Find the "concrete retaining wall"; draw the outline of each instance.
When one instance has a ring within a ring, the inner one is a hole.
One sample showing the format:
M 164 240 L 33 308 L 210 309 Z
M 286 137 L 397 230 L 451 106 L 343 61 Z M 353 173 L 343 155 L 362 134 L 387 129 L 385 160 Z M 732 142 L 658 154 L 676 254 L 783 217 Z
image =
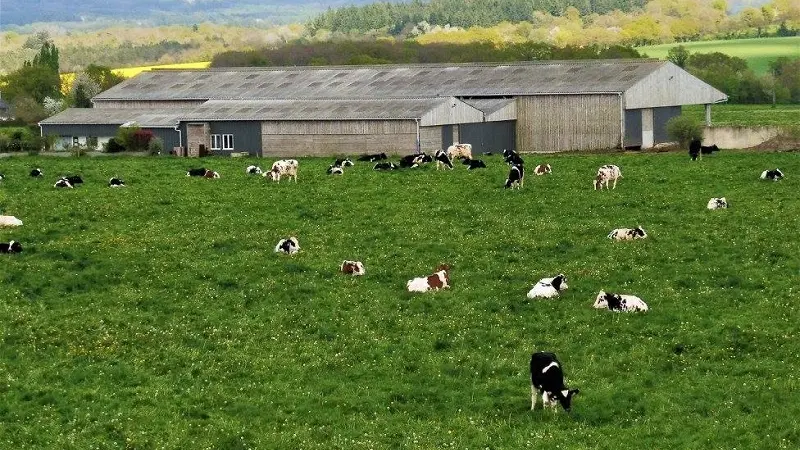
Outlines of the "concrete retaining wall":
M 703 135 L 703 145 L 709 145 L 716 144 L 718 147 L 727 149 L 740 148 L 749 148 L 760 144 L 777 136 L 781 129 L 777 127 L 705 127 Z

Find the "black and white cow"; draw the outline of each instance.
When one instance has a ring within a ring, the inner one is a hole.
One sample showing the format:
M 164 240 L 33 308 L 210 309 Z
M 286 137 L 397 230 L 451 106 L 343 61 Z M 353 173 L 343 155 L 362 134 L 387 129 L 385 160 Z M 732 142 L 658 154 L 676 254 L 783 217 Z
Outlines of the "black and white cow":
M 463 164 L 466 165 L 468 170 L 471 170 L 479 168 L 486 168 L 484 161 L 475 159 L 469 159 L 465 158 L 461 160 Z
M 421 153 L 417 154 L 407 155 L 401 158 L 398 165 L 402 168 L 416 168 L 425 163 L 432 162 L 433 158 L 429 155 L 425 153 Z
M 291 237 L 287 238 L 284 238 L 279 241 L 274 250 L 277 253 L 282 253 L 286 254 L 291 255 L 298 252 L 300 248 L 298 239 L 295 237 Z
M 354 166 L 354 163 L 348 158 L 344 158 L 342 159 L 336 159 L 334 163 L 333 164 L 334 167 L 350 167 Z
M 81 177 L 77 175 L 62 177 L 68 181 L 74 186 L 76 186 L 83 183 L 83 181 Z
M 580 392 L 578 389 L 567 389 L 564 384 L 564 376 L 562 367 L 555 354 L 550 352 L 537 352 L 532 354 L 530 362 L 531 386 L 531 410 L 534 410 L 536 405 L 538 396 L 541 395 L 542 399 L 543 407 L 550 407 L 555 408 L 557 402 L 561 404 L 565 411 L 570 412 L 572 398 Z
M 648 306 L 642 299 L 635 295 L 619 294 L 607 292 L 600 290 L 592 307 L 599 309 L 606 309 L 617 312 L 644 312 L 648 311 Z
M 384 162 L 380 163 L 376 163 L 373 168 L 373 170 L 380 171 L 387 171 L 394 170 L 398 169 L 398 166 L 391 162 Z
M 773 170 L 767 170 L 763 171 L 760 177 L 762 179 L 767 179 L 775 181 L 777 181 L 781 180 L 784 176 L 784 174 L 777 168 Z
M 557 276 L 550 278 L 544 278 L 538 281 L 527 294 L 527 297 L 531 299 L 538 298 L 552 298 L 557 297 L 561 291 L 568 289 L 567 280 L 565 274 L 558 274 Z
M 523 164 L 513 164 L 510 169 L 508 177 L 505 183 L 505 188 L 513 188 L 515 185 L 518 189 L 523 186 L 524 180 L 524 168 Z
M 0 174 L 0 181 L 4 180 L 5 176 L 1 173 Z
M 503 149 L 503 157 L 505 162 L 510 165 L 520 165 L 525 164 L 523 160 L 517 152 L 513 150 Z
M 31 170 L 29 175 L 32 177 L 42 177 L 43 175 L 43 173 L 41 169 L 39 168 L 35 168 Z
M 385 160 L 388 159 L 387 155 L 384 153 L 381 153 L 377 154 L 367 154 L 363 155 L 356 160 L 360 161 L 364 161 L 373 162 L 381 160 Z
M 262 169 L 258 166 L 253 165 L 249 165 L 245 170 L 246 174 L 251 175 L 255 175 L 262 174 Z
M 117 188 L 126 187 L 125 183 L 123 180 L 116 177 L 114 177 L 110 179 L 108 183 L 108 187 L 115 188 Z
M 204 177 L 206 173 L 208 170 L 205 168 L 195 168 L 193 169 L 189 169 L 187 172 L 186 176 L 188 177 L 192 176 L 197 177 Z
M 434 155 L 434 159 L 436 162 L 436 167 L 438 171 L 441 167 L 448 168 L 452 170 L 454 168 L 451 159 L 446 151 L 442 150 L 438 150 Z
M 7 243 L 0 243 L 0 253 L 21 253 L 23 249 L 20 243 L 13 240 Z
M 67 188 L 72 189 L 74 186 L 69 181 L 66 177 L 61 177 L 63 178 L 58 179 L 54 185 L 55 188 Z
M 712 210 L 721 209 L 725 209 L 729 206 L 727 201 L 725 197 L 719 198 L 711 198 L 707 205 L 707 209 Z
M 327 174 L 332 175 L 343 175 L 344 171 L 342 167 L 334 165 L 330 165 L 328 169 L 326 171 Z
M 636 228 L 618 228 L 613 230 L 608 234 L 607 238 L 618 241 L 639 239 L 643 239 L 647 238 L 647 234 L 641 226 L 637 226 Z

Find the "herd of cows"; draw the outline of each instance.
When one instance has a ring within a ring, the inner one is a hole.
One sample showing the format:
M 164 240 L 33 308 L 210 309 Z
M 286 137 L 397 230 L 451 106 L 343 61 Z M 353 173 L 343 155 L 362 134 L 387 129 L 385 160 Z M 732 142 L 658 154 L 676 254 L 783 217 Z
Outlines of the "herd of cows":
M 543 406 L 555 408 L 559 404 L 566 411 L 570 411 L 572 398 L 580 391 L 565 388 L 562 367 L 555 354 L 546 352 L 533 353 L 530 362 L 531 388 L 531 410 L 535 409 L 538 397 L 542 398 Z M 425 164 L 435 162 L 437 170 L 454 168 L 453 161 L 459 159 L 470 170 L 485 168 L 483 160 L 473 158 L 471 145 L 457 143 L 444 150 L 437 151 L 433 156 L 421 153 L 402 157 L 398 164 L 389 161 L 385 153 L 363 155 L 356 160 L 374 163 L 373 170 L 380 171 L 417 168 Z M 592 305 L 596 308 L 619 312 L 648 312 L 648 305 L 638 296 L 600 291 Z M 433 274 L 408 280 L 407 287 L 408 292 L 420 293 L 450 287 L 449 266 L 444 264 L 437 267 Z M 299 163 L 293 159 L 274 161 L 269 171 L 263 171 L 259 166 L 251 165 L 244 170 L 247 175 L 261 175 L 279 183 L 282 176 L 297 182 Z M 561 292 L 568 288 L 566 275 L 559 274 L 553 277 L 540 279 L 526 295 L 531 299 L 549 299 L 558 297 Z M 504 150 L 502 157 L 509 167 L 509 173 L 504 188 L 522 188 L 525 174 L 524 161 L 518 153 L 512 150 Z M 618 180 L 623 177 L 620 168 L 615 165 L 604 165 L 599 168 L 593 182 L 594 190 L 615 189 Z M 611 231 L 606 238 L 616 241 L 647 239 L 647 232 L 640 226 L 633 228 L 619 228 Z M 299 238 L 292 236 L 280 240 L 275 247 L 274 252 L 289 255 L 295 255 L 300 249 Z M 346 260 L 338 267 L 341 273 L 354 276 L 360 276 L 366 274 L 363 262 Z M 692 141 L 688 154 L 694 160 L 718 150 L 716 146 L 702 147 L 699 141 Z M 330 175 L 343 175 L 345 168 L 355 165 L 349 158 L 337 159 L 325 172 Z M 53 187 L 59 188 L 72 188 L 84 182 L 79 175 L 60 176 Z M 221 178 L 219 173 L 203 167 L 187 170 L 186 177 Z M 21 243 L 13 241 L 0 244 L 0 253 L 22 253 Z M 761 172 L 761 179 L 778 181 L 785 176 L 778 168 Z M 0 215 L 0 227 L 14 227 L 23 225 L 17 217 Z M 710 199 L 706 207 L 710 210 L 729 208 L 725 197 Z M 540 164 L 533 169 L 536 175 L 552 174 L 552 169 L 549 164 Z M 108 186 L 112 188 L 125 187 L 124 181 L 115 177 L 109 180 Z M 43 177 L 43 172 L 38 167 L 30 171 L 30 177 Z M 0 173 L 0 182 L 5 177 Z

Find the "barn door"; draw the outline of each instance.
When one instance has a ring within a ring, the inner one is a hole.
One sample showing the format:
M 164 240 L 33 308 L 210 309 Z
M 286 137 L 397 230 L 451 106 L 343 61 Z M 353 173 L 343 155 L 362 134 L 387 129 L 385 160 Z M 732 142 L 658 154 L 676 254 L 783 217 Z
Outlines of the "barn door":
M 446 149 L 454 143 L 453 138 L 453 125 L 442 125 L 442 137 L 441 141 L 442 143 L 442 149 Z

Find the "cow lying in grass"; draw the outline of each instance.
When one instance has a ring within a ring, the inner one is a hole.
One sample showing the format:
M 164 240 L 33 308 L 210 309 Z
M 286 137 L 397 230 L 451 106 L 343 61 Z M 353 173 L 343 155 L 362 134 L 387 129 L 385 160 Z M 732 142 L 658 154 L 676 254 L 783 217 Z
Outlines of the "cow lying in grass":
M 29 174 L 32 177 L 41 177 L 43 176 L 43 172 L 42 171 L 40 168 L 35 168 L 31 170 Z
M 643 239 L 647 238 L 647 234 L 641 226 L 637 226 L 637 227 L 633 229 L 627 228 L 620 228 L 612 230 L 608 235 L 607 238 L 618 241 L 639 239 Z
M 0 253 L 21 253 L 23 249 L 20 243 L 13 240 L 7 243 L 0 243 Z
M 537 165 L 534 169 L 534 174 L 538 176 L 542 175 L 551 174 L 552 172 L 551 166 L 548 164 L 539 164 L 541 165 Z
M 708 203 L 707 205 L 707 209 L 711 210 L 722 209 L 728 208 L 728 203 L 725 197 L 721 197 L 723 198 L 711 198 Z
M 536 405 L 538 396 L 541 395 L 544 408 L 551 407 L 555 411 L 556 404 L 560 404 L 565 411 L 570 412 L 572 398 L 580 392 L 578 389 L 567 389 L 564 384 L 564 376 L 562 367 L 555 354 L 550 352 L 537 352 L 532 354 L 530 362 L 531 386 L 531 410 L 534 410 Z
M 593 306 L 599 309 L 606 309 L 617 312 L 644 312 L 648 311 L 648 307 L 642 299 L 634 295 L 618 294 L 600 291 L 597 296 Z
M 781 180 L 784 176 L 783 172 L 776 168 L 777 169 L 771 170 L 767 170 L 763 171 L 760 177 L 760 178 L 765 180 L 769 179 L 770 180 L 777 181 Z
M 438 290 L 450 287 L 449 270 L 450 269 L 448 265 L 440 265 L 433 274 L 426 277 L 420 277 L 407 281 L 407 288 L 409 292 L 426 292 L 430 290 Z
M 262 170 L 259 166 L 251 165 L 245 169 L 246 174 L 251 175 L 255 175 L 262 174 Z
M 373 168 L 373 170 L 378 171 L 389 171 L 398 169 L 398 166 L 391 162 L 382 162 L 380 163 L 376 163 Z
M 110 179 L 108 183 L 108 187 L 115 188 L 117 188 L 126 187 L 125 182 L 118 178 L 114 177 Z
M 606 189 L 609 189 L 609 183 L 613 181 L 613 185 L 612 189 L 615 189 L 618 179 L 622 177 L 621 171 L 619 167 L 615 165 L 604 165 L 599 168 L 593 184 L 595 190 L 602 189 L 604 184 Z
M 297 172 L 299 165 L 298 161 L 293 159 L 277 160 L 273 164 L 270 171 L 262 174 L 265 177 L 270 177 L 274 182 L 279 182 L 282 176 L 287 176 L 291 182 L 292 178 L 297 183 Z
M 0 215 L 0 227 L 11 227 L 22 226 L 23 222 L 19 219 L 13 216 Z
M 279 241 L 274 250 L 277 253 L 282 253 L 290 255 L 294 254 L 298 252 L 300 248 L 298 239 L 295 237 L 291 237 L 287 238 L 284 238 Z
M 461 158 L 462 164 L 466 165 L 468 170 L 471 170 L 479 168 L 486 168 L 484 161 L 480 160 L 473 159 L 469 159 L 464 157 Z
M 346 260 L 341 263 L 340 270 L 342 273 L 354 276 L 363 276 L 365 273 L 365 269 L 363 263 L 359 261 L 352 261 Z
M 425 163 L 433 162 L 433 157 L 423 152 L 423 153 L 408 155 L 402 157 L 399 162 L 399 166 L 402 168 L 416 168 Z
M 360 161 L 364 161 L 373 162 L 381 160 L 385 160 L 388 159 L 387 155 L 384 153 L 381 153 L 377 154 L 367 154 L 363 155 L 356 160 Z
M 552 298 L 557 297 L 562 290 L 566 290 L 568 287 L 566 278 L 564 274 L 558 274 L 557 276 L 550 278 L 544 278 L 538 281 L 527 294 L 527 297 L 531 299 L 538 298 Z

